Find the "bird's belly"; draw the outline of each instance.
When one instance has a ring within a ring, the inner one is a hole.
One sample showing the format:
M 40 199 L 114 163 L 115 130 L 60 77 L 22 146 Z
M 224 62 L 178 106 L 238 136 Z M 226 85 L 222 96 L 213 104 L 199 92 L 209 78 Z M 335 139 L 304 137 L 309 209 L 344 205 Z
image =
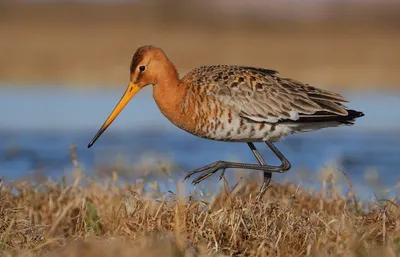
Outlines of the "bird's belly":
M 202 132 L 203 132 L 201 137 L 213 140 L 221 141 L 236 142 L 259 142 L 268 140 L 273 141 L 278 141 L 282 139 L 287 135 L 291 133 L 291 128 L 287 126 L 283 126 L 278 124 L 264 123 L 250 121 L 246 119 L 242 118 L 238 116 L 238 117 L 231 119 L 230 121 L 226 120 L 208 119 L 208 126 L 203 126 Z

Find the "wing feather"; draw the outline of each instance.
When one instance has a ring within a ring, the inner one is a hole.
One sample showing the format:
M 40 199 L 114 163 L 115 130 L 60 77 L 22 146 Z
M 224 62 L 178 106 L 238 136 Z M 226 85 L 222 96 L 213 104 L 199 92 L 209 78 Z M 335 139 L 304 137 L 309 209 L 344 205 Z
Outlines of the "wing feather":
M 193 71 L 202 73 L 203 80 L 199 79 L 199 85 L 207 87 L 207 94 L 215 98 L 228 107 L 235 110 L 243 117 L 258 122 L 264 122 L 275 123 L 283 121 L 295 121 L 302 117 L 307 117 L 312 118 L 313 115 L 320 117 L 321 113 L 328 116 L 332 115 L 345 116 L 348 114 L 346 107 L 340 103 L 348 101 L 344 97 L 339 94 L 326 90 L 316 88 L 300 82 L 291 79 L 279 77 L 276 71 L 252 67 L 221 65 L 207 66 L 200 67 L 201 71 Z M 212 77 L 212 87 L 206 79 Z

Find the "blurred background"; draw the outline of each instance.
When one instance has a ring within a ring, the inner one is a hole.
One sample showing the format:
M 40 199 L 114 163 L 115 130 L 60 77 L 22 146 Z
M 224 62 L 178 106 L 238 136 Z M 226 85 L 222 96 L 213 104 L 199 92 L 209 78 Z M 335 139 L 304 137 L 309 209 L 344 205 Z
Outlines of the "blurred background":
M 120 98 L 129 80 L 129 66 L 133 54 L 140 45 L 150 44 L 163 48 L 174 63 L 182 76 L 192 68 L 207 64 L 238 64 L 278 70 L 283 77 L 288 77 L 320 87 L 338 91 L 352 101 L 348 106 L 362 111 L 367 115 L 358 120 L 354 126 L 328 129 L 291 136 L 277 145 L 292 163 L 292 170 L 284 175 L 274 175 L 274 181 L 287 181 L 311 188 L 320 186 L 320 181 L 329 174 L 337 181 L 345 180 L 340 171 L 346 172 L 359 194 L 368 196 L 374 193 L 396 193 L 400 169 L 400 92 L 400 2 L 395 0 L 327 0 L 323 1 L 297 0 L 264 1 L 260 0 L 237 1 L 233 0 L 194 1 L 182 0 L 160 1 L 151 0 L 121 1 L 55 1 L 1 0 L 0 6 L 0 174 L 7 182 L 27 178 L 40 181 L 49 177 L 55 179 L 70 174 L 74 167 L 71 157 L 71 145 L 82 170 L 94 176 L 109 176 L 115 170 L 126 181 L 139 179 L 159 180 L 166 191 L 173 179 L 181 180 L 187 171 L 221 159 L 234 161 L 255 162 L 254 158 L 245 144 L 215 142 L 197 138 L 176 128 L 161 115 L 151 97 L 151 87 L 139 93 L 93 148 L 87 150 L 86 146 Z M 230 179 L 235 182 L 248 175 L 260 181 L 260 174 L 252 172 L 230 172 Z M 271 164 L 278 163 L 267 149 L 260 144 L 259 150 Z M 215 178 L 198 187 L 209 190 L 218 186 Z

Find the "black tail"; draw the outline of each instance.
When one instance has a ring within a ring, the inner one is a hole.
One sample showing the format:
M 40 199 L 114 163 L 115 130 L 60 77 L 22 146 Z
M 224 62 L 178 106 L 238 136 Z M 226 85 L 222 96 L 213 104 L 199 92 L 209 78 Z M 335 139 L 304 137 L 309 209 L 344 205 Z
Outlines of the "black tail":
M 364 115 L 364 113 L 359 111 L 353 110 L 346 110 L 348 111 L 348 115 L 346 116 L 345 117 L 349 119 L 355 119 L 361 117 L 365 116 Z
M 327 122 L 334 121 L 342 123 L 353 123 L 355 119 L 364 116 L 364 113 L 359 111 L 353 110 L 347 110 L 348 114 L 345 116 L 330 113 L 325 111 L 317 112 L 311 115 L 303 115 L 295 122 Z

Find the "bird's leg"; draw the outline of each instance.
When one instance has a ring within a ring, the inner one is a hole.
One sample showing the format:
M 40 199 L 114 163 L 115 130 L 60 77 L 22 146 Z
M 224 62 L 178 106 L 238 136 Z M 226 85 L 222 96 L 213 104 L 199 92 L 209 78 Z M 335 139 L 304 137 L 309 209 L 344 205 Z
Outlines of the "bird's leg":
M 281 169 L 281 170 L 277 172 L 284 173 L 287 171 L 291 168 L 291 164 L 290 163 L 287 159 L 276 147 L 273 143 L 269 141 L 265 141 L 265 142 L 274 153 L 279 159 L 281 161 L 281 165 L 279 166 Z
M 244 169 L 257 170 L 264 171 L 264 181 L 260 193 L 264 193 L 272 177 L 271 172 L 277 172 L 281 173 L 285 172 L 291 168 L 290 164 L 288 160 L 284 156 L 271 142 L 267 141 L 265 142 L 275 154 L 282 162 L 280 166 L 272 166 L 266 165 L 260 154 L 252 143 L 247 143 L 256 157 L 260 164 L 253 164 L 230 162 L 222 161 L 218 161 L 200 168 L 194 170 L 188 173 L 184 180 L 188 179 L 193 175 L 204 171 L 204 173 L 192 181 L 192 184 L 195 185 L 207 178 L 221 169 L 224 170 L 228 168 L 237 168 Z
M 290 163 L 284 156 L 275 146 L 272 142 L 268 141 L 265 142 L 279 159 L 280 159 L 281 163 L 282 170 L 279 172 L 283 173 L 290 169 L 291 165 Z M 264 176 L 263 183 L 260 190 L 257 200 L 260 201 L 265 193 L 267 189 L 272 178 L 272 173 L 268 171 L 264 171 Z M 266 162 L 264 160 L 255 147 L 253 143 L 248 143 L 253 153 L 257 159 L 259 161 L 260 165 L 267 166 Z
M 260 191 L 258 195 L 257 200 L 260 201 L 265 193 L 269 185 L 272 178 L 272 172 L 268 171 L 264 171 L 263 174 L 263 183 L 260 189 Z M 267 166 L 266 162 L 258 151 L 253 143 L 249 142 L 248 145 L 253 153 L 256 159 L 258 160 L 259 164 L 263 166 Z

